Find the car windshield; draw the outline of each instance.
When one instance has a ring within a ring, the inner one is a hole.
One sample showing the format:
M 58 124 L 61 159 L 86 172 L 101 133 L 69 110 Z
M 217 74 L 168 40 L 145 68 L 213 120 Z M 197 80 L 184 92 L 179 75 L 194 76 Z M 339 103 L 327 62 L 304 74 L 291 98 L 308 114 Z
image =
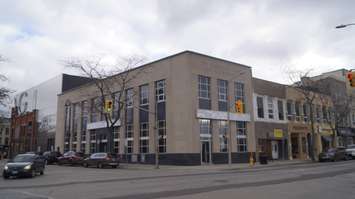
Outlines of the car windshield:
M 105 158 L 106 157 L 106 153 L 94 153 L 96 154 L 92 154 L 90 158 Z
M 74 151 L 70 151 L 65 153 L 64 152 L 64 156 L 74 156 L 75 154 L 75 152 Z
M 17 155 L 13 160 L 13 162 L 31 162 L 34 158 L 34 156 L 32 155 Z

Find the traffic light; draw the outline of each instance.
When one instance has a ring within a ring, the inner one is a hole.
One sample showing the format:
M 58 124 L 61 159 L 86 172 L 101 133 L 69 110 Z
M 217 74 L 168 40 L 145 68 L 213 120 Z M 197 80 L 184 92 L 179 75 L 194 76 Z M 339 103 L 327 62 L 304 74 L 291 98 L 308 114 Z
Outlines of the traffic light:
M 235 109 L 237 113 L 243 113 L 244 112 L 243 108 L 243 104 L 242 100 L 237 100 L 235 103 Z
M 112 100 L 106 100 L 105 103 L 105 107 L 104 108 L 106 113 L 111 113 L 112 111 L 113 104 Z
M 349 81 L 351 87 L 355 87 L 355 72 L 349 72 L 347 75 L 347 77 Z

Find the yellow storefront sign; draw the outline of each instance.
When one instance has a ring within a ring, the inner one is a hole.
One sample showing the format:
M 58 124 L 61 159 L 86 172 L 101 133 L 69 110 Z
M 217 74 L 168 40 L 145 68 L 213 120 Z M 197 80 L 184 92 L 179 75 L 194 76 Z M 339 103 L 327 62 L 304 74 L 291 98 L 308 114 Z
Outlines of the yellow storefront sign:
M 281 129 L 274 129 L 274 137 L 277 138 L 282 138 L 283 136 L 283 130 Z

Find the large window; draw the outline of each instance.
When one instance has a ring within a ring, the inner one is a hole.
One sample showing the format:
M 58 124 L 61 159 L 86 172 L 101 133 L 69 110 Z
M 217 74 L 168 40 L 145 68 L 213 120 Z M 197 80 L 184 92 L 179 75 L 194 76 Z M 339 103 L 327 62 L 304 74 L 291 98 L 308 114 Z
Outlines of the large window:
M 206 119 L 199 119 L 200 133 L 200 139 L 203 140 L 210 140 L 211 138 L 211 125 L 210 120 Z
M 133 96 L 134 92 L 133 94 L 133 89 L 127 89 L 126 92 L 126 99 L 125 97 L 126 101 L 126 108 L 133 108 Z
M 291 106 L 293 106 L 293 102 L 290 100 L 288 100 L 287 103 L 287 116 L 288 120 L 293 121 L 294 119 L 293 107 Z
M 228 126 L 228 122 L 226 121 L 219 121 L 219 138 L 220 148 L 220 152 L 227 152 L 228 150 L 228 140 L 227 136 Z
M 304 122 L 308 122 L 309 118 L 309 108 L 307 104 L 305 102 L 303 105 L 303 116 Z
M 159 143 L 158 141 L 159 145 L 159 153 L 165 153 L 166 151 L 166 125 L 165 120 L 161 120 L 159 121 L 158 122 L 158 129 Z
M 165 91 L 166 87 L 165 80 L 160 80 L 154 83 L 157 85 L 155 85 L 156 91 L 156 101 L 157 103 L 164 102 L 166 99 L 166 95 Z
M 97 97 L 91 100 L 91 112 L 90 110 L 91 115 L 89 116 L 91 116 L 91 120 L 89 121 L 94 122 L 96 122 L 100 120 L 101 119 L 100 117 L 101 113 L 100 113 L 101 111 L 100 110 L 102 109 L 102 105 L 101 101 L 99 97 Z
M 237 147 L 237 151 L 240 152 L 247 152 L 247 135 L 246 126 L 246 122 L 241 122 L 237 121 L 236 124 L 236 131 Z
M 140 141 L 139 145 L 140 153 L 148 153 L 149 151 L 149 124 L 147 123 L 141 123 L 140 126 Z
M 328 120 L 328 111 L 326 107 L 327 106 L 322 106 L 323 120 L 323 121 L 325 124 Z
M 297 102 L 296 100 L 295 105 L 295 110 L 296 120 L 299 121 L 301 120 L 300 107 L 300 102 Z
M 268 107 L 268 117 L 269 119 L 273 119 L 274 117 L 274 109 L 273 98 L 271 97 L 267 97 Z
M 133 153 L 133 140 L 126 140 L 126 142 L 125 153 L 129 154 Z
M 218 86 L 218 102 L 219 110 L 222 111 L 228 111 L 228 106 L 227 102 L 228 94 L 228 82 L 225 80 L 220 80 L 220 79 L 216 82 L 218 83 L 217 88 Z
M 77 103 L 73 105 L 73 134 L 72 138 L 73 142 L 76 142 L 77 140 L 77 136 L 80 132 L 80 120 L 81 110 L 80 103 Z
M 125 138 L 133 138 L 133 125 L 131 124 L 126 124 L 126 131 Z
M 146 105 L 148 105 L 149 101 L 149 85 L 147 84 L 145 85 L 143 85 L 139 87 L 140 97 L 140 104 L 141 106 Z
M 278 100 L 277 102 L 278 108 L 278 119 L 280 120 L 284 120 L 284 112 L 283 101 L 282 100 Z
M 257 112 L 258 118 L 264 118 L 264 109 L 263 98 L 258 96 L 256 99 L 257 101 Z
M 234 89 L 235 101 L 240 100 L 243 102 L 243 106 L 245 103 L 245 98 L 244 87 L 244 83 L 239 82 L 235 82 Z
M 121 103 L 123 100 L 120 92 L 116 92 L 115 94 L 114 92 L 113 101 L 113 108 L 112 117 L 116 119 L 117 118 L 121 117 L 120 116 L 119 110 L 120 110 Z
M 208 77 L 199 75 L 198 78 L 198 89 L 199 107 L 201 109 L 209 109 L 211 108 L 210 95 L 210 78 Z

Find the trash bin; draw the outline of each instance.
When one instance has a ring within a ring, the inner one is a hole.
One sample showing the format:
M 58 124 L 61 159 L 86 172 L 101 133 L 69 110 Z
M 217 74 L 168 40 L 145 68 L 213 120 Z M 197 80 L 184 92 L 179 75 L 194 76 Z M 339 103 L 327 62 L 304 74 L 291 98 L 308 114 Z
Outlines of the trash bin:
M 267 161 L 268 158 L 266 154 L 264 153 L 260 153 L 259 158 L 260 165 L 261 164 L 268 164 L 268 159 Z

